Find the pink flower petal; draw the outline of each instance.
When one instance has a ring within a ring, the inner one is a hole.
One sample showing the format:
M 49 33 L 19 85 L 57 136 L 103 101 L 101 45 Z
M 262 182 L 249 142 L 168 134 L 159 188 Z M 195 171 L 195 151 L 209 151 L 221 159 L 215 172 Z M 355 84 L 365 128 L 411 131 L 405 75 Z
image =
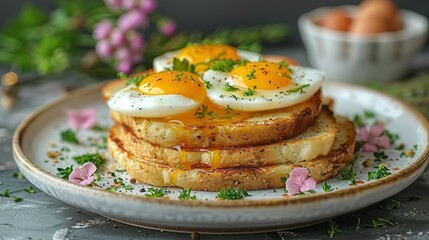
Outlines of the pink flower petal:
M 310 191 L 308 190 L 313 190 L 316 186 L 316 182 L 313 178 L 309 178 L 305 180 L 301 186 L 301 187 L 300 191 L 303 192 Z
M 370 143 L 366 143 L 362 146 L 362 150 L 365 152 L 376 152 L 377 150 L 377 146 L 374 144 Z
M 87 129 L 92 127 L 96 125 L 97 124 L 96 113 L 96 109 L 92 108 L 87 108 L 81 111 L 77 110 L 69 110 L 67 113 L 69 126 L 73 129 Z
M 94 174 L 96 172 L 97 168 L 92 162 L 88 162 L 86 163 L 82 166 L 82 170 L 85 174 L 85 176 L 90 176 Z
M 383 124 L 377 124 L 370 127 L 370 136 L 374 137 L 378 137 L 383 132 L 384 128 Z
M 295 179 L 290 177 L 286 180 L 286 190 L 287 190 L 289 195 L 294 195 L 300 192 L 301 186 L 301 181 L 299 179 Z
M 301 167 L 297 167 L 299 168 L 294 168 L 290 174 L 290 178 L 297 179 L 298 179 L 302 182 L 307 178 L 309 174 L 309 170 L 307 168 Z
M 80 185 L 85 185 L 85 186 L 90 184 L 95 180 L 95 176 L 91 176 L 78 183 Z
M 382 137 L 378 137 L 374 139 L 374 143 L 378 146 L 384 149 L 386 149 L 390 148 L 391 144 L 390 143 L 390 139 L 386 136 L 380 136 Z
M 93 35 L 96 40 L 99 40 L 107 38 L 109 36 L 113 29 L 114 28 L 112 22 L 108 20 L 104 20 L 96 24 L 93 31 Z
M 359 139 L 362 141 L 368 141 L 369 139 L 369 134 L 368 130 L 364 127 L 361 127 L 359 130 Z

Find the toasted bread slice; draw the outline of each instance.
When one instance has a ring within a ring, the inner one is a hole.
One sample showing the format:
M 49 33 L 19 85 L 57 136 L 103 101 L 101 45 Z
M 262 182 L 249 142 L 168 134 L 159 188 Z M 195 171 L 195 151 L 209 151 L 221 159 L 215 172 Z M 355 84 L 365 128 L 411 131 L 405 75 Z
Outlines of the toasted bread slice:
M 176 121 L 168 122 L 159 120 L 128 116 L 112 111 L 111 115 L 114 121 L 120 124 L 127 126 L 139 138 L 156 145 L 164 147 L 175 147 L 177 146 L 189 148 L 223 148 L 249 146 L 267 144 L 296 136 L 305 130 L 317 116 L 321 109 L 321 92 L 319 91 L 309 99 L 294 106 L 276 110 L 255 113 L 255 115 L 246 119 L 226 124 L 212 124 L 205 122 L 199 122 L 184 124 Z
M 205 169 L 201 168 L 189 170 L 185 170 L 158 164 L 151 162 L 146 159 L 136 157 L 122 148 L 114 141 L 108 140 L 109 151 L 111 155 L 122 167 L 126 168 L 130 176 L 138 181 L 157 186 L 174 186 L 184 188 L 191 188 L 195 190 L 217 191 L 222 188 L 226 188 L 233 187 L 248 190 L 275 188 L 284 187 L 284 183 L 280 181 L 282 177 L 287 177 L 294 167 L 301 166 L 308 168 L 310 172 L 311 177 L 320 182 L 334 176 L 353 159 L 355 140 L 355 133 L 354 124 L 345 118 L 338 116 L 337 121 L 339 129 L 333 148 L 327 155 L 318 157 L 310 161 L 297 164 L 281 164 L 264 167 L 245 167 L 214 169 Z
M 315 121 L 301 134 L 293 138 L 270 144 L 244 147 L 221 149 L 217 148 L 207 149 L 193 149 L 177 147 L 175 148 L 169 148 L 157 146 L 135 136 L 129 128 L 123 125 L 116 125 L 110 131 L 109 138 L 122 148 L 133 155 L 150 160 L 155 163 L 175 167 L 179 166 L 183 169 L 200 168 L 210 168 L 215 169 L 219 168 L 248 167 L 255 167 L 268 166 L 277 164 L 294 163 L 311 160 L 320 155 L 326 155 L 331 149 L 338 131 L 336 121 L 331 111 L 325 107 Z

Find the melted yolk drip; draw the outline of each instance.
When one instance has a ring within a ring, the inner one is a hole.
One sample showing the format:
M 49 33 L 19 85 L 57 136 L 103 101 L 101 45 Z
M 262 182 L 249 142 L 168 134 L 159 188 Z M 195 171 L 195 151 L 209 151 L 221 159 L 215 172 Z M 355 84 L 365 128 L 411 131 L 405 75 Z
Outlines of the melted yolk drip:
M 187 59 L 191 63 L 195 65 L 195 72 L 203 72 L 209 68 L 213 60 L 230 59 L 235 61 L 241 59 L 238 55 L 237 50 L 233 47 L 226 45 L 193 45 L 186 47 L 181 50 L 176 57 L 179 59 Z
M 212 150 L 211 164 L 211 168 L 214 169 L 215 169 L 219 168 L 220 164 L 221 157 L 220 154 L 220 150 Z
M 274 90 L 283 87 L 287 86 L 292 83 L 291 73 L 287 67 L 280 64 L 267 62 L 252 62 L 242 66 L 238 66 L 234 68 L 231 72 L 232 80 L 234 83 L 234 85 L 244 88 L 255 88 L 261 90 Z
M 155 73 L 150 75 L 143 80 L 138 87 L 138 90 L 144 94 L 149 95 L 165 95 L 174 94 L 181 95 L 188 98 L 192 99 L 197 102 L 201 102 L 206 95 L 206 91 L 204 87 L 204 83 L 198 75 L 193 74 L 189 72 L 175 71 L 165 71 L 163 72 Z

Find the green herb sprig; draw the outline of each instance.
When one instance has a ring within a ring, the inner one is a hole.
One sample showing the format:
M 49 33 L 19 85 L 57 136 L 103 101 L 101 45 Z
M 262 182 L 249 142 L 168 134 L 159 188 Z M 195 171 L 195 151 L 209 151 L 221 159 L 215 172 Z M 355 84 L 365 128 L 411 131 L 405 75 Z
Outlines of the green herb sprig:
M 252 196 L 245 190 L 244 190 L 233 188 L 224 188 L 220 189 L 216 197 L 217 199 L 230 200 L 237 200 L 244 199 L 245 197 Z
M 387 176 L 391 174 L 389 171 L 389 170 L 386 165 L 382 164 L 381 163 L 376 171 L 374 171 L 368 172 L 368 181 L 373 180 L 377 180 Z
M 57 168 L 57 172 L 58 171 L 55 175 L 63 179 L 68 179 L 69 177 L 69 176 L 73 170 L 73 165 L 70 166 L 65 168 Z
M 149 193 L 145 194 L 146 197 L 155 198 L 163 197 L 165 194 L 165 189 L 163 188 L 159 188 L 151 187 L 147 189 Z
M 193 200 L 197 199 L 196 195 L 192 194 L 191 195 L 192 189 L 184 189 L 182 190 L 181 190 L 179 194 L 178 199 L 183 200 Z
M 75 144 L 79 144 L 79 141 L 78 141 L 76 132 L 70 129 L 66 130 L 65 130 L 61 132 L 60 133 L 61 141 Z
M 95 153 L 91 154 L 86 154 L 75 156 L 72 157 L 73 160 L 82 165 L 86 163 L 87 162 L 92 162 L 97 168 L 102 165 L 105 161 L 104 157 L 99 153 Z

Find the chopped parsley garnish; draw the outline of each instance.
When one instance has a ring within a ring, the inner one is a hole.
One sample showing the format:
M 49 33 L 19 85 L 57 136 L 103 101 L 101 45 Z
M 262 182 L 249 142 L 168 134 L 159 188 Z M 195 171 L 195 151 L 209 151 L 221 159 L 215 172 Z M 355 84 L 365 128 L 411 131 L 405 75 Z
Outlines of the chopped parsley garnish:
M 91 130 L 94 131 L 102 132 L 106 132 L 108 129 L 109 128 L 98 125 L 96 125 L 92 127 Z
M 133 84 L 137 86 L 140 85 L 141 82 L 148 76 L 149 76 L 149 74 L 145 74 L 143 75 L 139 75 L 132 77 L 128 78 L 126 85 L 128 86 L 129 85 Z
M 133 190 L 134 189 L 132 185 L 125 185 L 123 186 L 125 190 Z
M 389 211 L 396 209 L 399 209 L 401 205 L 402 204 L 398 201 L 393 199 L 390 199 L 390 201 L 384 205 L 379 205 L 379 208 L 384 210 Z
M 290 94 L 299 92 L 301 94 L 305 93 L 304 92 L 304 90 L 305 88 L 310 86 L 310 84 L 305 84 L 301 86 L 296 88 L 292 89 L 286 91 L 286 94 Z
M 278 69 L 286 68 L 287 69 L 288 68 L 288 64 L 283 60 L 277 65 L 279 65 Z
M 252 88 L 249 88 L 245 91 L 243 93 L 244 96 L 253 96 L 255 94 L 256 86 L 253 86 L 253 90 Z
M 385 218 L 379 218 L 373 219 L 371 220 L 371 224 L 365 224 L 366 227 L 370 227 L 374 228 L 381 227 L 390 226 L 394 226 L 398 224 L 398 222 L 396 220 L 396 215 L 395 218 L 391 219 Z
M 329 224 L 327 232 L 328 233 L 330 238 L 333 238 L 334 236 L 335 235 L 342 232 L 342 230 L 340 230 L 338 225 L 335 221 L 331 220 L 329 220 Z
M 86 154 L 75 156 L 74 156 L 71 158 L 77 162 L 77 163 L 82 165 L 86 163 L 87 162 L 92 162 L 97 168 L 102 164 L 103 164 L 105 160 L 104 160 L 103 156 L 99 153 L 96 153 L 92 154 Z
M 217 199 L 230 200 L 238 200 L 243 199 L 248 196 L 252 196 L 245 190 L 244 190 L 233 188 L 224 188 L 220 189 L 216 197 Z
M 183 71 L 192 72 L 190 73 L 195 73 L 195 65 L 191 64 L 187 59 L 183 59 L 181 60 L 177 58 L 173 58 L 173 66 L 172 70 Z
M 373 112 L 368 110 L 364 110 L 362 115 L 354 115 L 353 121 L 356 127 L 362 127 L 366 125 L 366 120 L 370 119 L 375 118 L 376 114 Z
M 287 179 L 287 177 L 281 177 L 280 179 L 282 183 L 286 183 Z
M 22 202 L 23 200 L 23 199 L 15 195 L 13 195 L 12 198 L 13 201 L 18 202 Z
M 351 163 L 348 167 L 344 168 L 342 172 L 341 173 L 341 179 L 344 180 L 350 180 L 352 185 L 355 185 L 356 183 L 356 173 L 354 168 L 356 160 L 357 160 L 358 156 L 356 155 L 355 155 Z
M 255 79 L 256 78 L 255 74 L 256 70 L 255 69 L 251 69 L 250 71 L 246 76 L 248 79 L 249 80 Z
M 211 89 L 213 86 L 209 81 L 205 80 L 203 80 L 204 84 L 207 89 Z
M 411 196 L 410 196 L 408 200 L 411 201 L 418 201 L 422 199 L 422 197 L 417 196 L 413 195 Z
M 61 139 L 64 143 L 65 142 L 76 144 L 79 144 L 76 133 L 73 130 L 69 129 L 67 130 L 65 130 L 60 133 Z
M 184 189 L 182 190 L 181 190 L 179 195 L 178 198 L 178 199 L 183 200 L 194 200 L 198 198 L 194 195 L 191 195 L 192 189 Z
M 226 59 L 222 60 L 219 60 L 215 61 L 211 67 L 209 68 L 215 71 L 228 72 L 229 72 L 233 69 L 236 62 L 230 59 Z
M 13 178 L 24 179 L 25 179 L 24 175 L 20 172 L 14 172 L 12 175 Z
M 165 189 L 163 188 L 157 188 L 151 187 L 146 190 L 150 193 L 145 194 L 146 197 L 157 198 L 162 197 L 166 194 L 163 193 L 165 193 Z
M 328 182 L 323 182 L 322 187 L 323 191 L 325 192 L 329 192 L 333 191 L 332 186 L 327 183 Z
M 73 165 L 70 166 L 65 168 L 57 168 L 57 172 L 58 171 L 56 175 L 57 176 L 64 179 L 68 179 L 69 177 L 69 176 L 73 170 Z
M 118 72 L 117 75 L 118 78 L 123 79 L 124 79 L 128 78 L 128 75 L 122 72 Z
M 180 82 L 182 78 L 183 76 L 184 78 L 184 73 L 181 71 L 180 71 L 176 73 L 175 77 L 175 81 L 176 81 Z
M 226 110 L 225 108 L 226 113 L 228 113 L 233 110 L 228 104 Z
M 25 193 L 26 192 L 30 194 L 34 194 L 35 192 L 33 187 L 31 186 L 29 186 L 29 187 L 25 189 Z
M 391 174 L 386 166 L 387 165 L 382 164 L 381 163 L 376 171 L 368 172 L 368 181 L 372 180 L 376 180 L 387 176 Z
M 3 197 L 10 197 L 10 193 L 9 189 L 4 189 L 2 193 L 0 193 L 0 196 Z
M 379 152 L 374 152 L 373 155 L 375 157 L 375 161 L 377 162 L 381 162 L 381 160 L 384 160 L 388 158 L 388 156 L 386 155 L 384 151 L 377 151 Z
M 236 91 L 240 89 L 238 88 L 237 88 L 231 85 L 227 82 L 226 82 L 224 86 L 226 87 L 224 87 L 225 91 Z
M 203 104 L 202 106 L 198 108 L 194 114 L 195 117 L 201 119 L 206 118 L 204 117 L 209 117 L 210 120 L 214 120 L 215 118 L 222 119 L 230 119 L 239 115 L 240 115 L 239 113 L 231 114 L 228 112 L 233 109 L 230 109 L 230 110 L 226 109 L 226 115 L 219 115 L 213 111 L 209 110 L 208 106 Z

